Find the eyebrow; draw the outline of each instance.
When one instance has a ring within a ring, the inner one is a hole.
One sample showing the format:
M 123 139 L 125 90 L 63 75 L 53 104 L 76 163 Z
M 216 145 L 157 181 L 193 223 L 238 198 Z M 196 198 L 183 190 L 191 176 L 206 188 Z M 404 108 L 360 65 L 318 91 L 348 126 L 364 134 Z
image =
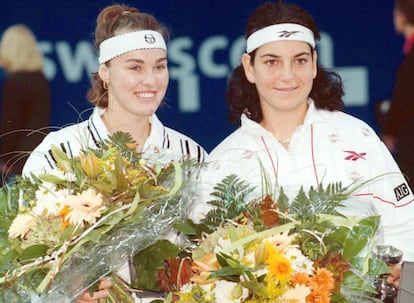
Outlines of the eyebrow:
M 278 55 L 277 55 L 269 53 L 266 53 L 260 56 L 261 58 L 265 57 L 269 57 L 278 58 L 282 56 Z M 299 53 L 293 56 L 295 58 L 300 57 L 304 55 L 310 56 L 311 54 L 309 52 L 305 51 L 300 53 Z
M 136 59 L 132 58 L 125 61 L 128 63 L 128 62 L 132 62 L 141 63 L 139 64 L 145 63 L 145 61 L 141 59 Z M 167 61 L 167 57 L 163 57 L 158 59 L 157 58 L 156 63 L 164 62 L 162 61 Z

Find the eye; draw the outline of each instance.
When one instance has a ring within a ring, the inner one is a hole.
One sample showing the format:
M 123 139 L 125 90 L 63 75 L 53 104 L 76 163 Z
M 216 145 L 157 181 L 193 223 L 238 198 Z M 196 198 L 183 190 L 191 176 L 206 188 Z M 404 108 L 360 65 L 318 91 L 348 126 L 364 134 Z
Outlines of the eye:
M 277 60 L 273 59 L 268 59 L 270 60 L 267 60 L 263 63 L 268 66 L 272 66 L 277 65 L 278 61 L 277 63 Z
M 305 65 L 309 60 L 306 58 L 297 58 L 296 61 L 297 64 L 301 65 Z
M 129 69 L 135 71 L 141 71 L 142 69 L 143 68 L 139 65 L 133 65 L 129 66 Z
M 167 68 L 167 64 L 165 63 L 159 63 L 161 64 L 157 64 L 155 67 L 156 70 L 158 71 L 162 71 L 166 69 Z

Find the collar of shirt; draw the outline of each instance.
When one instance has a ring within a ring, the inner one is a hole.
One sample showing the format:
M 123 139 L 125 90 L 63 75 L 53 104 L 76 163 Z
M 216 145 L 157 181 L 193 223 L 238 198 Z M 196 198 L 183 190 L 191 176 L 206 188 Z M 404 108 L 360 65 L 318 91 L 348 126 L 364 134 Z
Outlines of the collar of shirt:
M 309 99 L 308 103 L 309 105 L 305 118 L 304 123 L 297 128 L 307 128 L 309 125 L 326 120 L 323 116 L 321 111 L 316 108 L 312 99 Z M 241 126 L 247 130 L 247 131 L 253 135 L 262 135 L 265 133 L 273 137 L 273 135 L 264 128 L 258 123 L 248 118 L 246 114 L 242 114 L 241 119 Z
M 109 136 L 109 132 L 103 121 L 101 117 L 105 111 L 105 108 L 95 107 L 89 121 L 90 133 L 99 141 L 107 140 Z M 165 140 L 166 134 L 164 126 L 154 113 L 150 118 L 151 127 L 151 131 L 149 136 L 146 141 L 144 147 L 144 151 L 150 146 L 154 146 L 162 148 Z

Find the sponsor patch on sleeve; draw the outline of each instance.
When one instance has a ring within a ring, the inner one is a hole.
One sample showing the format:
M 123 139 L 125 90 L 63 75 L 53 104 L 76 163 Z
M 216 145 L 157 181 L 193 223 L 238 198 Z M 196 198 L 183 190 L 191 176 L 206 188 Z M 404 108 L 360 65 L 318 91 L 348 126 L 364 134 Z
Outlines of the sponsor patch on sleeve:
M 394 192 L 396 197 L 396 200 L 399 201 L 404 198 L 408 196 L 410 194 L 410 190 L 407 184 L 405 183 L 404 183 L 394 188 Z

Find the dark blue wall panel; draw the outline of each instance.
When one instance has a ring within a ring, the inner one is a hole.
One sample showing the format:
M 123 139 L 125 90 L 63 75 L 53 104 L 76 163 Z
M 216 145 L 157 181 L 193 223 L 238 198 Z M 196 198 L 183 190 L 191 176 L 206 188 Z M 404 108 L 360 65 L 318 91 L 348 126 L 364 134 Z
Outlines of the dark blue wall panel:
M 225 93 L 228 76 L 233 67 L 238 64 L 244 41 L 242 37 L 247 19 L 255 7 L 264 1 L 216 0 L 209 1 L 187 0 L 144 0 L 123 2 L 155 15 L 170 28 L 172 39 L 169 49 L 170 85 L 165 104 L 158 112 L 164 123 L 193 137 L 209 150 L 235 128 L 226 121 Z M 392 21 L 392 1 L 364 0 L 335 1 L 321 0 L 294 1 L 303 6 L 314 15 L 324 36 L 318 47 L 320 60 L 324 66 L 335 69 L 343 76 L 346 83 L 346 110 L 364 120 L 376 129 L 373 106 L 376 100 L 388 98 L 391 94 L 395 68 L 401 59 L 403 39 L 395 33 Z M 59 127 L 84 119 L 90 106 L 84 97 L 89 85 L 89 75 L 97 69 L 97 56 L 92 45 L 96 17 L 102 7 L 113 3 L 113 1 L 88 1 L 82 0 L 60 1 L 30 1 L 26 0 L 12 1 L 0 0 L 0 32 L 13 23 L 23 23 L 31 27 L 38 39 L 46 58 L 45 72 L 52 82 L 53 106 L 53 126 Z

